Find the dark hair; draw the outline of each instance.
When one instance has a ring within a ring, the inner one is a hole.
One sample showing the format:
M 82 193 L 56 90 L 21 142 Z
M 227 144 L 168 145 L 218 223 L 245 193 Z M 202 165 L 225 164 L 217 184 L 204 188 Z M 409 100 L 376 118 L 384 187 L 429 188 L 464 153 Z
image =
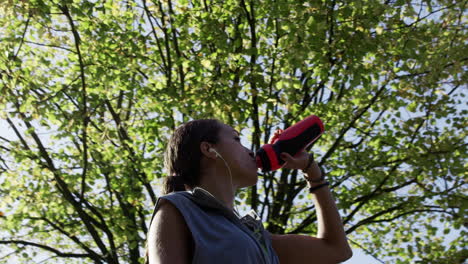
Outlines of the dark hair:
M 163 194 L 167 194 L 176 191 L 185 191 L 185 185 L 193 188 L 199 184 L 200 176 L 200 166 L 202 154 L 200 148 L 200 143 L 204 141 L 214 144 L 218 142 L 221 123 L 215 119 L 201 119 L 188 122 L 178 127 L 173 133 L 168 143 L 164 156 L 164 166 L 169 173 L 164 182 Z

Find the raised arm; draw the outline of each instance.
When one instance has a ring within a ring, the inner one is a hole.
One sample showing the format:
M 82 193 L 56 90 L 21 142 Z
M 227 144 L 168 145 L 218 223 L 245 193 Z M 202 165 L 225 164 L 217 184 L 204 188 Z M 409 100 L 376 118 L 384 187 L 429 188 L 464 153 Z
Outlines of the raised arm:
M 272 240 L 273 246 L 280 260 L 281 264 L 324 263 L 338 263 L 349 259 L 352 255 L 352 251 L 347 241 L 341 218 L 328 186 L 323 186 L 313 191 L 313 201 L 317 212 L 318 230 L 316 237 L 301 235 L 272 235 Z M 303 169 L 307 163 L 308 153 L 304 152 L 293 158 L 287 154 L 282 157 L 286 162 L 285 167 L 295 169 Z M 315 160 L 307 171 L 307 179 L 310 187 L 316 187 L 323 184 L 325 181 L 313 182 L 319 180 L 321 176 L 321 172 Z
M 152 221 L 148 235 L 148 258 L 150 264 L 187 264 L 192 262 L 193 252 L 193 239 L 182 215 L 174 205 L 165 200 L 161 200 L 159 209 Z

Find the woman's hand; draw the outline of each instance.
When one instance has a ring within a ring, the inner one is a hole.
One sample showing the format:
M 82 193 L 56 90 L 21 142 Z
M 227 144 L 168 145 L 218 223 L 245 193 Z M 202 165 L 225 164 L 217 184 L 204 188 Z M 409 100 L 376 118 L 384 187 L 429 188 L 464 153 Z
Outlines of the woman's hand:
M 280 156 L 286 163 L 283 166 L 283 168 L 292 169 L 304 169 L 307 165 L 309 157 L 309 155 L 305 150 L 295 155 L 294 157 L 285 152 L 281 153 Z
M 309 154 L 304 150 L 303 151 L 295 155 L 294 157 L 285 152 L 281 153 L 280 156 L 285 162 L 285 163 L 282 168 L 293 169 L 299 169 L 303 170 L 307 166 L 309 158 Z M 311 165 L 306 172 L 307 176 L 304 175 L 307 181 L 312 180 L 317 180 L 321 178 L 321 171 L 318 165 L 314 160 Z

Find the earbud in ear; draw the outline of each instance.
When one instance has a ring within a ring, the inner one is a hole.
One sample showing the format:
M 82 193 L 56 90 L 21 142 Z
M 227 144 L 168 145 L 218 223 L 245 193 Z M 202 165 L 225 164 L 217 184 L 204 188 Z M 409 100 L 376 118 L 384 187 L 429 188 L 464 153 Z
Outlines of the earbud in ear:
M 210 147 L 209 152 L 217 153 L 215 154 L 217 155 L 215 156 L 220 157 L 220 155 L 215 149 L 211 148 Z

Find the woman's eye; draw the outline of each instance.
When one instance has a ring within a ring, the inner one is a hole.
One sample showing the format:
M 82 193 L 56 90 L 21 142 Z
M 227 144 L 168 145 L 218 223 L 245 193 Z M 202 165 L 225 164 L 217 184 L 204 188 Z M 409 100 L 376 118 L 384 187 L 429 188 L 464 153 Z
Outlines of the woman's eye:
M 237 141 L 240 141 L 240 138 L 238 137 L 233 138 Z

